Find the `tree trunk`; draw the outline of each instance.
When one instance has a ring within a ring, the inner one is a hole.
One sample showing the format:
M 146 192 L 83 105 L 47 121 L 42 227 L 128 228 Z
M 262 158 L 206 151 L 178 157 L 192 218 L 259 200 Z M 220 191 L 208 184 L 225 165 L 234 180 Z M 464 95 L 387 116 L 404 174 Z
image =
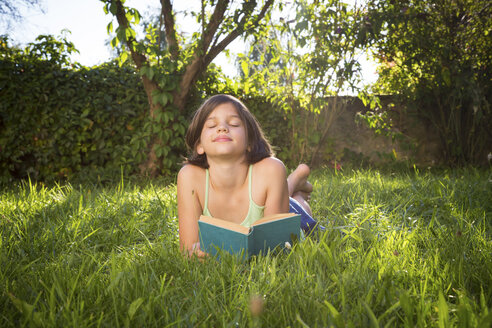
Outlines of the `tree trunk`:
M 160 139 L 154 135 L 148 144 L 147 153 L 148 154 L 146 160 L 139 165 L 140 173 L 146 175 L 153 177 L 159 176 L 161 165 L 156 155 L 155 151 L 155 147 L 161 144 Z M 157 112 L 163 111 L 162 106 L 158 103 L 153 103 L 152 93 L 156 90 L 158 90 L 158 86 L 156 82 L 150 80 L 145 76 L 142 77 L 145 91 L 148 99 L 150 111 L 150 115 L 151 119 L 155 118 Z

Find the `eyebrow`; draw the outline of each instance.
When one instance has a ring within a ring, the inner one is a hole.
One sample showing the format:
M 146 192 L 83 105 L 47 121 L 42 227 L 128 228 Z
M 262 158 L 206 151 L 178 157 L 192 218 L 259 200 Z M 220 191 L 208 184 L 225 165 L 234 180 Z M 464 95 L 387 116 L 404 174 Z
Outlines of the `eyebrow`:
M 226 118 L 228 119 L 233 118 L 237 118 L 241 119 L 241 117 L 240 116 L 236 114 L 231 114 L 233 115 L 230 115 Z M 208 117 L 206 120 L 206 121 L 211 120 L 212 120 L 216 119 L 216 116 L 210 116 L 212 117 Z

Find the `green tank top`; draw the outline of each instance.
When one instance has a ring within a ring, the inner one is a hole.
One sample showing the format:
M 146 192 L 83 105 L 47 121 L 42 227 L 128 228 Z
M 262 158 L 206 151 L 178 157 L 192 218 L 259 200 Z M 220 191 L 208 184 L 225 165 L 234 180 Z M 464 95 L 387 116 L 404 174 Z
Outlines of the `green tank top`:
M 240 225 L 247 227 L 249 227 L 255 222 L 264 216 L 264 206 L 260 206 L 255 203 L 252 198 L 252 169 L 253 165 L 252 164 L 249 166 L 248 177 L 249 201 L 249 207 L 247 215 L 243 221 Z M 209 171 L 210 170 L 206 169 L 206 179 L 205 200 L 204 204 L 203 215 L 208 216 L 212 216 L 208 209 L 208 204 L 209 182 Z

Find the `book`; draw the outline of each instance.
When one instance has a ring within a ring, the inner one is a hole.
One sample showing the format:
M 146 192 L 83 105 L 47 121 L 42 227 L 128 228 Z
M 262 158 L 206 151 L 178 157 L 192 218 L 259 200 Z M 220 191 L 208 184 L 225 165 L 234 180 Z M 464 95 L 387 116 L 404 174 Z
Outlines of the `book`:
M 242 254 L 248 257 L 259 254 L 261 251 L 264 255 L 269 249 L 272 250 L 279 246 L 284 247 L 288 243 L 291 245 L 300 238 L 300 215 L 295 213 L 284 213 L 267 216 L 257 221 L 250 227 L 246 227 L 239 224 L 220 219 L 202 215 L 198 221 L 199 227 L 200 246 L 202 250 L 212 255 L 217 255 L 218 248 L 233 254 Z

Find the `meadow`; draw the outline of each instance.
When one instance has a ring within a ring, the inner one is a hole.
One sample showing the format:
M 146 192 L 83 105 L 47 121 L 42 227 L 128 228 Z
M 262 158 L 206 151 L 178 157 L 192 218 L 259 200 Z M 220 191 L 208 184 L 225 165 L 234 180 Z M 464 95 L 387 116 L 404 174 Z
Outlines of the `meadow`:
M 309 238 L 288 250 L 257 256 L 247 261 L 223 254 L 219 260 L 212 258 L 201 261 L 184 258 L 179 251 L 175 185 L 158 180 L 144 181 L 124 177 L 113 183 L 61 183 L 48 185 L 26 181 L 0 187 L 0 327 L 11 327 L 263 327 L 491 327 L 492 320 L 492 171 L 485 169 L 400 170 L 346 169 L 339 171 L 326 168 L 314 171 L 311 180 L 314 186 L 312 205 L 315 216 L 327 227 L 326 232 Z

